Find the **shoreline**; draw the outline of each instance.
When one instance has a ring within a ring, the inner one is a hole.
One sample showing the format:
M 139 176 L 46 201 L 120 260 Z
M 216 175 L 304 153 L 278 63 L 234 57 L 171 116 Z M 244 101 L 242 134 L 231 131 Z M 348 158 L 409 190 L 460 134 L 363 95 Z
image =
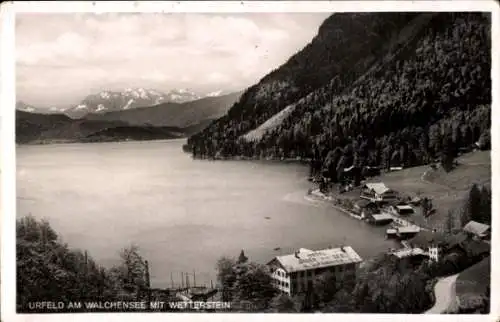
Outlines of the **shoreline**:
M 33 141 L 25 143 L 21 143 L 17 142 L 14 144 L 17 146 L 42 146 L 51 145 L 84 144 L 88 144 L 111 143 L 131 143 L 150 142 L 169 141 L 167 142 L 183 141 L 187 139 L 187 137 L 180 138 L 151 139 L 141 140 L 111 140 L 95 141 L 85 140 L 81 141 L 77 140 L 59 140 L 37 141 Z
M 329 202 L 331 206 L 335 209 L 340 211 L 349 216 L 360 221 L 367 222 L 360 216 L 356 214 L 341 206 L 334 203 L 335 199 L 334 197 L 326 195 L 318 190 L 320 189 L 316 189 L 309 192 L 308 195 L 312 195 L 316 197 L 325 202 Z M 418 227 L 419 231 L 428 231 L 429 229 L 418 225 L 406 220 L 405 218 L 401 218 L 389 213 L 389 214 L 393 219 L 393 223 L 397 224 L 400 227 L 409 226 L 413 226 Z M 402 222 L 404 223 L 398 223 L 398 221 Z
M 340 211 L 355 219 L 362 221 L 364 221 L 361 216 L 357 215 L 341 206 L 335 204 L 334 201 L 335 200 L 333 197 L 325 195 L 324 193 L 319 192 L 319 189 L 316 189 L 312 191 L 307 195 L 312 195 L 319 198 L 324 201 L 330 202 L 331 206 L 335 209 Z

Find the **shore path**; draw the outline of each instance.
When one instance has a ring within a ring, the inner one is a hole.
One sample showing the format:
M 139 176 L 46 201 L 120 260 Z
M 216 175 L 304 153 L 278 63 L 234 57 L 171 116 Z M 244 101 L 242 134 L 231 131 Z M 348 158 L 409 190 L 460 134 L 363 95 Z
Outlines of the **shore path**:
M 459 274 L 455 274 L 441 279 L 437 282 L 434 288 L 435 299 L 435 303 L 432 308 L 425 312 L 425 314 L 441 314 L 451 309 L 455 306 L 456 300 L 456 294 L 455 290 L 456 280 Z

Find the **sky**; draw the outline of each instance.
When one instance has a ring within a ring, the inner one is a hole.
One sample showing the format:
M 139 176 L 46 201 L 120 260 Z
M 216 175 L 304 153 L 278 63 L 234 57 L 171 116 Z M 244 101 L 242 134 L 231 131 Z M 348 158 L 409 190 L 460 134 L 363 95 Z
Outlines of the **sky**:
M 144 87 L 166 92 L 172 89 L 188 88 L 201 94 L 219 90 L 230 91 L 241 90 L 254 84 L 269 72 L 283 64 L 292 55 L 304 47 L 315 36 L 320 25 L 330 14 L 324 13 L 236 13 L 232 14 L 166 13 L 106 13 L 102 14 L 86 13 L 23 13 L 16 16 L 16 85 L 17 99 L 34 106 L 62 106 L 76 104 L 87 95 L 105 90 L 122 90 L 129 87 Z

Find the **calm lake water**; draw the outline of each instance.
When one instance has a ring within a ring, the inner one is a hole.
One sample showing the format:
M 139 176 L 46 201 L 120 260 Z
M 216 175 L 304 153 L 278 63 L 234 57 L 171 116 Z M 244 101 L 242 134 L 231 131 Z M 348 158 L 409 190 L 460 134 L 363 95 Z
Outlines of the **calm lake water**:
M 168 141 L 22 146 L 17 147 L 17 216 L 21 217 L 30 213 L 39 218 L 46 218 L 70 247 L 88 250 L 92 257 L 102 264 L 111 265 L 118 260 L 120 249 L 132 243 L 138 244 L 142 254 L 150 263 L 152 287 L 164 287 L 170 284 L 171 272 L 175 283 L 180 283 L 181 272 L 196 272 L 196 284 L 215 282 L 215 263 L 221 255 L 237 256 L 242 249 L 251 260 L 264 263 L 276 255 L 288 253 L 299 247 L 320 248 L 349 244 L 363 257 L 369 257 L 394 246 L 393 242 L 384 239 L 384 227 L 373 227 L 338 212 L 326 203 L 304 199 L 310 184 L 306 179 L 308 169 L 302 165 L 265 162 L 192 160 L 190 156 L 182 152 L 183 140 Z

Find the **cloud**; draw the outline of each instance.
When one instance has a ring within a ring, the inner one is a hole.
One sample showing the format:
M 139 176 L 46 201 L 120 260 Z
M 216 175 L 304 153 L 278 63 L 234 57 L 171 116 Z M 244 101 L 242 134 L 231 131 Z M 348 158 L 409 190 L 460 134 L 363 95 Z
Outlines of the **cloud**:
M 324 13 L 305 14 L 301 13 L 196 14 L 190 13 L 162 14 L 91 14 L 87 13 L 39 14 L 18 14 L 16 24 L 17 98 L 35 105 L 40 104 L 50 105 L 76 103 L 85 95 L 94 90 L 137 86 L 152 87 L 165 91 L 173 88 L 188 87 L 198 91 L 237 90 L 252 85 L 267 73 L 281 64 L 311 40 L 320 24 L 328 15 Z

